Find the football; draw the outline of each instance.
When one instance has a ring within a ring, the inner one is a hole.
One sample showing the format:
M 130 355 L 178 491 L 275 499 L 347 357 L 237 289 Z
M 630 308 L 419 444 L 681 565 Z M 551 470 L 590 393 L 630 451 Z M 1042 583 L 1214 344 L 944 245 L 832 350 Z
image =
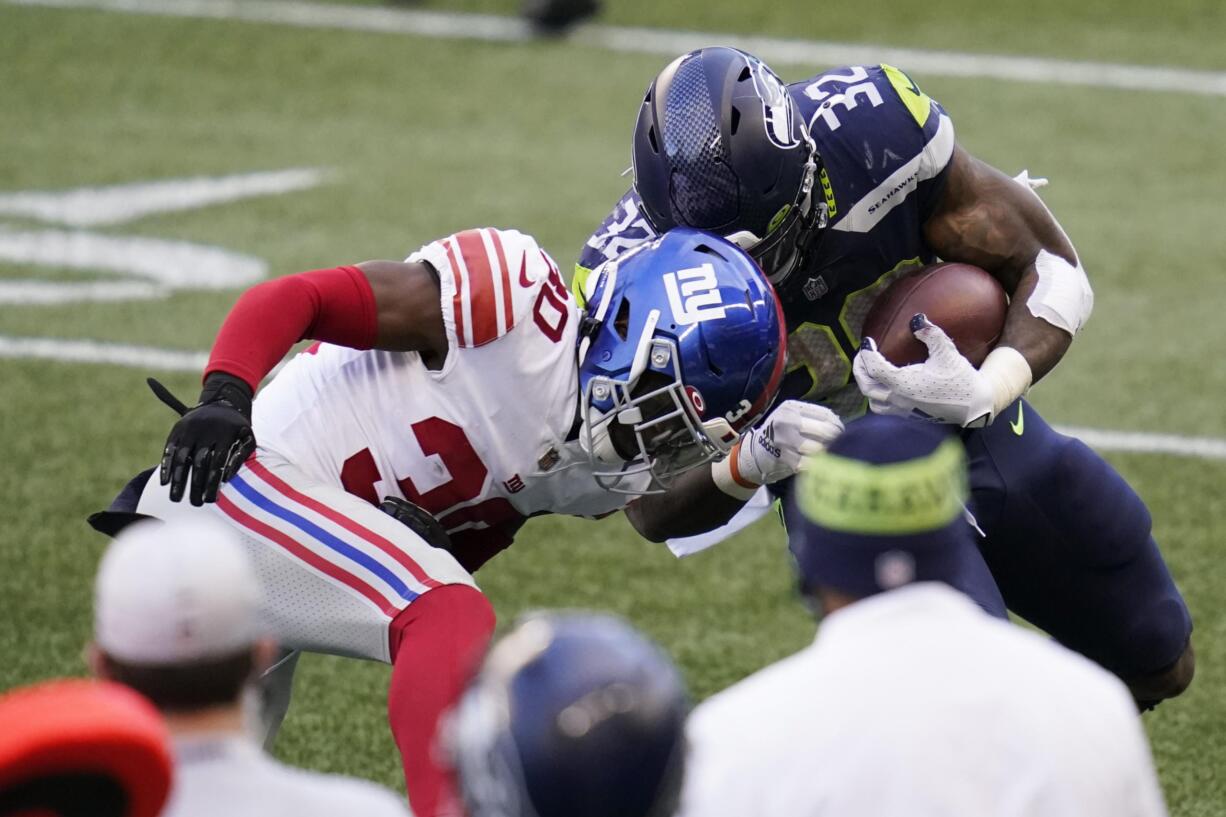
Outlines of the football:
M 874 302 L 864 322 L 862 336 L 873 338 L 884 358 L 899 366 L 921 362 L 927 358 L 927 347 L 913 335 L 910 324 L 914 314 L 923 313 L 949 335 L 960 352 L 978 367 L 998 341 L 1003 330 L 1008 300 L 1002 286 L 989 273 L 973 265 L 961 263 L 938 263 L 915 270 L 891 284 Z

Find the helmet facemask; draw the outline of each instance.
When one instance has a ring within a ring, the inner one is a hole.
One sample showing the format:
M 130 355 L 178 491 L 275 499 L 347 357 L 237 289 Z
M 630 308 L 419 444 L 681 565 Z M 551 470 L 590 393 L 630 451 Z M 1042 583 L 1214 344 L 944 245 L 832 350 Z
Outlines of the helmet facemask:
M 695 390 L 687 389 L 682 379 L 679 354 L 674 340 L 652 336 L 646 331 L 640 343 L 635 365 L 625 381 L 607 377 L 593 377 L 583 393 L 581 443 L 591 459 L 597 483 L 610 492 L 630 494 L 663 493 L 679 475 L 727 454 L 737 435 L 723 417 L 703 422 L 694 403 L 702 399 Z M 651 482 L 645 487 L 638 487 L 640 474 L 650 474 Z M 595 404 L 612 402 L 612 408 L 602 412 Z
M 773 286 L 779 286 L 800 266 L 807 250 L 820 231 L 825 228 L 828 220 L 828 207 L 825 201 L 814 201 L 813 189 L 819 167 L 812 139 L 806 133 L 805 138 L 810 148 L 810 156 L 805 165 L 801 185 L 796 202 L 779 216 L 780 221 L 762 238 L 747 229 L 727 234 L 725 238 L 743 248 L 765 273 Z
M 778 301 L 763 274 L 747 253 L 715 235 L 688 228 L 676 228 L 600 266 L 592 272 L 587 312 L 579 330 L 579 438 L 599 486 L 620 494 L 662 493 L 682 474 L 717 459 L 731 449 L 741 429 L 752 421 L 774 394 L 783 366 L 783 321 Z

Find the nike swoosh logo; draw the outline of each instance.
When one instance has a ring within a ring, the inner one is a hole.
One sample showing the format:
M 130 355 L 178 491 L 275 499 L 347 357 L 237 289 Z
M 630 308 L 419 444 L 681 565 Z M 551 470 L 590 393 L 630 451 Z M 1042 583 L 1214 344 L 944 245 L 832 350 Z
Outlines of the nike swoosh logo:
M 531 288 L 532 282 L 526 277 L 526 270 L 527 258 L 526 253 L 522 256 L 521 268 L 519 274 L 519 284 L 525 288 Z
M 1022 436 L 1024 431 L 1024 423 L 1023 404 L 1019 402 L 1017 420 L 1010 422 L 1010 426 L 1013 432 L 1018 436 Z

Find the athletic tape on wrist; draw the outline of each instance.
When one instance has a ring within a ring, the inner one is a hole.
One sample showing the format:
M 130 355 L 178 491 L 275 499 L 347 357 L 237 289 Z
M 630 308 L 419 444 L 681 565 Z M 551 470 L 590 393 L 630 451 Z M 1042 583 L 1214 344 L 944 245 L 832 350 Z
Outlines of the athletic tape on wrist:
M 1087 277 L 1080 263 L 1075 266 L 1059 256 L 1042 249 L 1034 262 L 1039 281 L 1025 303 L 1031 314 L 1075 336 L 1091 315 L 1094 301 L 1093 292 Z
M 727 457 L 711 464 L 711 476 L 716 486 L 726 494 L 740 500 L 748 500 L 755 494 L 760 486 L 751 483 L 740 474 L 738 462 L 742 441 L 738 441 Z
M 1031 384 L 1033 376 L 1030 366 L 1022 354 L 1012 347 L 1002 346 L 993 350 L 984 361 L 979 370 L 992 389 L 993 408 L 992 415 L 994 417 L 1024 394 Z

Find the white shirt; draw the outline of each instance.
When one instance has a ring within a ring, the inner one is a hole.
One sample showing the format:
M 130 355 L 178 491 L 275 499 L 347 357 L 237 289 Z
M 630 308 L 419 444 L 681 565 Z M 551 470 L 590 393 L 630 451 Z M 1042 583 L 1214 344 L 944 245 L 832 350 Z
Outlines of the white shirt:
M 685 817 L 846 817 L 1160 817 L 1166 814 L 1145 736 L 1133 702 L 1120 681 L 1087 660 L 1038 635 L 985 615 L 961 593 L 931 582 L 884 593 L 834 612 L 823 623 L 815 644 L 737 684 L 697 707 L 689 722 L 690 757 L 681 813 Z
M 174 744 L 176 763 L 174 784 L 163 817 L 326 817 L 406 817 L 409 813 L 402 800 L 391 792 L 367 781 L 310 772 L 283 765 L 265 754 L 245 737 L 227 733 L 176 738 Z

